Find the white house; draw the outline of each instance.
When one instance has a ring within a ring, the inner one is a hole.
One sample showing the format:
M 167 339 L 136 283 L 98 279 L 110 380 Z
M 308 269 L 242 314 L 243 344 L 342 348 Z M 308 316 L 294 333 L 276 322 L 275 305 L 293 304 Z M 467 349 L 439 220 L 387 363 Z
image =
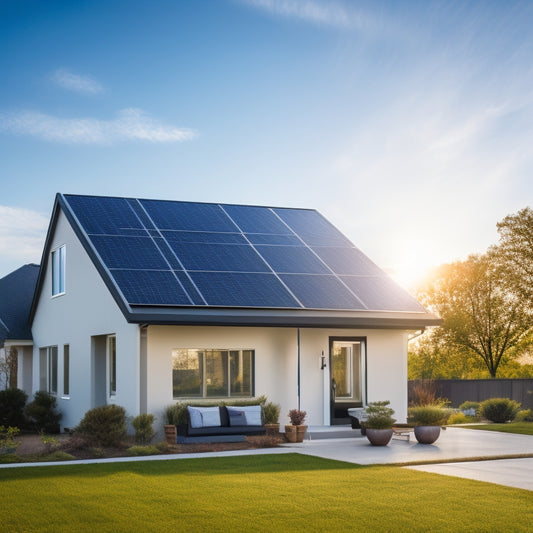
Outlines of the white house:
M 440 322 L 404 291 L 315 210 L 260 207 L 57 194 L 47 237 L 31 314 L 33 341 L 33 391 L 44 389 L 57 395 L 63 427 L 75 427 L 88 409 L 108 403 L 123 405 L 131 417 L 144 412 L 153 413 L 162 425 L 164 408 L 180 398 L 265 396 L 282 405 L 282 424 L 290 407 L 307 410 L 309 425 L 328 425 L 346 421 L 346 408 L 377 400 L 390 400 L 399 420 L 405 419 L 407 408 L 407 342 L 409 333 Z

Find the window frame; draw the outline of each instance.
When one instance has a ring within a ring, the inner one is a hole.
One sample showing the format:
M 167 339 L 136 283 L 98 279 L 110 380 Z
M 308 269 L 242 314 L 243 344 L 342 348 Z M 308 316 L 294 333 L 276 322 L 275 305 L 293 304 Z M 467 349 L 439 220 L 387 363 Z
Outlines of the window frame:
M 106 341 L 106 378 L 107 398 L 115 398 L 117 394 L 117 375 L 116 370 L 117 366 L 116 335 L 108 335 Z
M 63 393 L 62 397 L 66 399 L 66 398 L 70 398 L 70 344 L 64 344 L 63 349 Z
M 253 398 L 255 395 L 255 349 L 245 348 L 173 348 L 171 354 L 171 372 L 172 398 L 175 400 L 193 399 L 204 400 L 218 399 L 237 398 Z M 199 369 L 200 373 L 202 395 L 184 395 L 178 396 L 174 394 L 174 370 L 173 365 L 175 357 L 179 351 L 197 352 L 195 353 L 200 354 L 202 358 L 199 362 Z M 227 395 L 215 395 L 211 396 L 207 395 L 207 360 L 208 354 L 213 352 L 226 353 L 226 359 L 227 383 L 226 387 L 227 391 Z M 232 395 L 231 391 L 232 387 L 232 378 L 234 378 L 231 371 L 231 353 L 237 352 L 242 355 L 246 352 L 250 353 L 250 395 Z
M 51 286 L 52 298 L 53 298 L 66 294 L 66 245 L 64 244 L 51 251 Z
M 54 396 L 58 396 L 58 347 L 56 344 L 51 346 L 43 347 L 39 348 L 39 386 L 40 390 L 43 390 Z

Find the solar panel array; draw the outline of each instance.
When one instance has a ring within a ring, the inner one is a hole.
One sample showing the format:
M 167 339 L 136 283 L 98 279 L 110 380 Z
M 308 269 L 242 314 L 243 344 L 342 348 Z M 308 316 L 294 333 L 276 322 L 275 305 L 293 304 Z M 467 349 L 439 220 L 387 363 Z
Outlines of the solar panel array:
M 398 286 L 318 212 L 313 210 L 87 196 L 65 195 L 65 200 L 129 305 L 301 309 L 423 311 L 419 303 L 405 291 Z

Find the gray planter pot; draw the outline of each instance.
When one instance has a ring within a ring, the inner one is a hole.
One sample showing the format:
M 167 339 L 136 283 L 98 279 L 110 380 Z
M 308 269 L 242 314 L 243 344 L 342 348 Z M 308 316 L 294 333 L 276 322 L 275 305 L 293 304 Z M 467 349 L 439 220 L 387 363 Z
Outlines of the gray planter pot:
M 441 428 L 440 426 L 416 426 L 414 429 L 414 433 L 416 438 L 419 443 L 424 444 L 431 444 L 435 442 L 438 438 L 440 436 Z
M 366 428 L 366 436 L 372 445 L 377 446 L 384 446 L 388 444 L 392 438 L 393 432 L 392 428 L 386 429 L 378 429 Z

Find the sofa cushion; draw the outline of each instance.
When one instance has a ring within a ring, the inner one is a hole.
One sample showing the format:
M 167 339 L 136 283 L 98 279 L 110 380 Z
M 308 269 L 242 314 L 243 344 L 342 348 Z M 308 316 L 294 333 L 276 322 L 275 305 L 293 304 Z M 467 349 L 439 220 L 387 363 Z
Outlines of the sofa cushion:
M 187 407 L 189 414 L 190 424 L 192 428 L 198 428 L 203 427 L 202 422 L 202 416 L 199 408 L 189 406 Z
M 227 409 L 229 414 L 231 426 L 241 425 L 254 426 L 262 426 L 261 409 L 261 405 L 254 405 L 252 406 L 244 406 L 232 407 L 228 406 Z M 232 417 L 235 417 L 235 422 L 232 421 Z M 244 421 L 242 418 L 242 414 L 244 414 Z
M 188 406 L 191 428 L 213 427 L 217 427 L 221 425 L 220 414 L 219 407 L 196 407 Z

